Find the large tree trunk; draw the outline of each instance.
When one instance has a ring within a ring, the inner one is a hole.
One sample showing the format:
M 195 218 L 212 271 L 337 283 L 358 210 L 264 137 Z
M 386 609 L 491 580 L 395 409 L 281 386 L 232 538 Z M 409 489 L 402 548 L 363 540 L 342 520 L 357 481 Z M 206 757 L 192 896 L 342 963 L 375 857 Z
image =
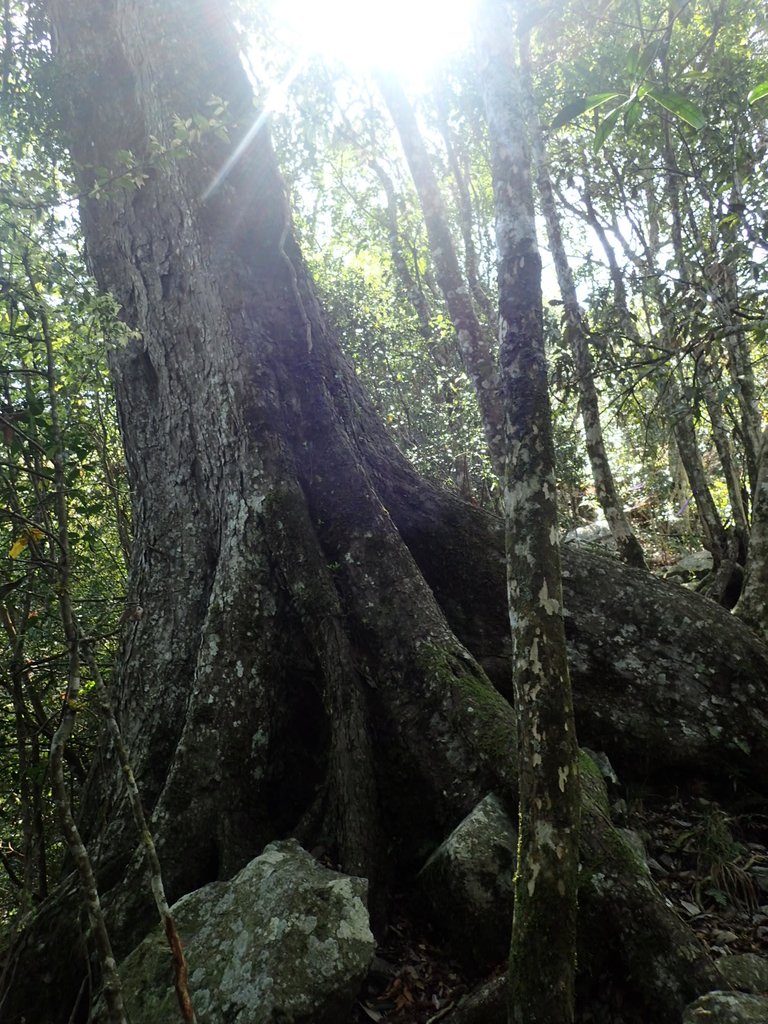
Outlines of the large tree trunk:
M 333 853 L 347 870 L 377 878 L 381 823 L 405 843 L 405 858 L 450 824 L 489 786 L 515 796 L 514 765 L 490 753 L 478 704 L 505 708 L 452 631 L 371 481 L 371 465 L 400 459 L 324 325 L 293 234 L 282 184 L 266 132 L 257 134 L 223 182 L 203 199 L 231 150 L 212 133 L 180 156 L 158 151 L 157 141 L 174 138 L 174 122 L 205 112 L 213 95 L 227 102 L 233 140 L 246 135 L 256 114 L 225 10 L 205 4 L 57 1 L 52 4 L 64 115 L 83 191 L 82 216 L 91 262 L 102 286 L 114 295 L 134 336 L 114 347 L 111 360 L 134 497 L 135 542 L 130 598 L 142 611 L 124 639 L 117 690 L 120 717 L 146 802 L 152 809 L 171 896 L 236 869 L 271 837 L 298 828 L 334 837 Z M 104 863 L 114 862 L 117 879 L 133 846 L 112 785 L 100 770 L 85 795 L 86 811 Z M 119 154 L 129 147 L 146 180 L 140 189 L 120 177 Z M 106 168 L 114 180 L 95 195 L 96 168 Z M 373 718 L 383 759 L 372 754 L 368 722 Z M 511 721 L 501 715 L 501 730 L 512 750 Z M 464 686 L 479 690 L 474 706 Z
M 202 198 L 232 149 L 212 133 L 180 157 L 157 150 L 174 135 L 173 121 L 204 112 L 212 95 L 228 101 L 233 144 L 248 131 L 255 113 L 223 5 L 175 0 L 51 0 L 63 118 L 84 193 L 82 216 L 91 262 L 102 286 L 114 293 L 132 336 L 115 342 L 111 360 L 134 497 L 135 538 L 130 597 L 142 614 L 126 626 L 115 685 L 120 721 L 157 840 L 170 901 L 213 878 L 229 876 L 276 836 L 329 837 L 329 852 L 345 869 L 371 877 L 375 894 L 387 893 L 391 873 L 408 871 L 485 792 L 494 789 L 512 804 L 517 799 L 512 710 L 480 666 L 510 681 L 503 550 L 496 520 L 420 481 L 389 439 L 325 328 L 291 231 L 287 204 L 268 138 L 259 133 L 219 188 Z M 768 733 L 768 700 L 761 685 L 768 659 L 747 629 L 704 600 L 601 561 L 572 553 L 565 561 L 565 600 L 580 729 L 585 742 L 609 750 L 628 774 L 694 764 L 698 773 L 737 773 L 763 786 Z M 84 795 L 82 815 L 119 956 L 144 934 L 153 914 L 114 753 L 104 740 Z M 71 897 L 63 886 L 21 942 L 9 969 L 3 1020 L 68 1021 L 85 970 Z M 682 948 L 662 900 L 634 882 L 625 890 L 655 909 L 623 938 L 610 887 L 585 893 L 585 912 L 611 922 L 606 942 L 628 949 L 643 936 L 654 949 Z M 685 945 L 685 960 L 667 963 L 665 994 L 649 980 L 645 1000 L 663 1022 L 714 979 L 707 958 Z M 622 878 L 622 855 L 610 845 L 611 827 L 595 803 L 587 804 L 591 862 L 598 844 L 608 878 Z M 129 148 L 148 177 L 140 189 L 122 177 L 119 152 Z M 92 191 L 97 167 L 115 175 L 98 197 Z

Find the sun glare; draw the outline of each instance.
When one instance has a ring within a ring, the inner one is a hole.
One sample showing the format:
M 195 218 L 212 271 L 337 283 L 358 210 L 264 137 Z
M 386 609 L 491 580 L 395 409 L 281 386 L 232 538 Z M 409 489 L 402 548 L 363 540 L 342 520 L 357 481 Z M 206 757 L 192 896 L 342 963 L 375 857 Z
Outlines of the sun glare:
M 466 48 L 470 37 L 472 0 L 300 0 L 282 0 L 277 6 L 280 18 L 300 49 L 306 53 L 338 61 L 359 72 L 374 69 L 394 72 L 416 81 L 427 77 L 436 65 Z

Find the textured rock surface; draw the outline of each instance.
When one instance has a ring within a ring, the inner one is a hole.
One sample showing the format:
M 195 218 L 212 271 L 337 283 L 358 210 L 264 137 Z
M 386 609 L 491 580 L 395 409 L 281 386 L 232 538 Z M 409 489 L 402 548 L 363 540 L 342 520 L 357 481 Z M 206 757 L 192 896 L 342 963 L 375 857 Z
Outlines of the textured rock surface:
M 722 956 L 717 962 L 717 967 L 730 986 L 736 989 L 755 994 L 768 993 L 768 959 L 753 953 L 745 953 Z
M 768 1020 L 768 998 L 740 993 L 718 992 L 710 992 L 689 1006 L 684 1012 L 683 1024 L 765 1024 Z
M 293 840 L 271 844 L 230 881 L 210 884 L 180 899 L 173 910 L 189 964 L 189 984 L 199 1024 L 265 1024 L 278 1021 L 282 1024 L 309 1019 L 315 1024 L 343 1019 L 350 1011 L 375 949 L 365 902 L 367 887 L 366 880 L 342 875 L 323 868 Z M 157 928 L 126 958 L 121 967 L 130 1024 L 177 1024 L 179 1018 L 167 945 Z
M 456 954 L 471 967 L 482 967 L 504 958 L 508 952 L 512 918 L 513 886 L 517 844 L 517 834 L 500 800 L 490 793 L 470 813 L 431 856 L 418 876 L 421 889 L 430 906 L 431 914 L 453 944 Z
M 679 577 L 688 578 L 692 576 L 703 576 L 712 571 L 713 565 L 713 559 L 711 553 L 704 550 L 692 552 L 680 559 L 666 570 L 665 577 Z

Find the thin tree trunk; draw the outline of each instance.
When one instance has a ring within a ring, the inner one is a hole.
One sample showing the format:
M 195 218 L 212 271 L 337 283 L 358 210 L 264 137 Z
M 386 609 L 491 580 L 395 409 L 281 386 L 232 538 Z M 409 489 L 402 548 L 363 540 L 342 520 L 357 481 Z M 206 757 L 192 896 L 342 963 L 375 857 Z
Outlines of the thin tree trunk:
M 665 380 L 656 384 L 659 399 L 670 427 L 694 497 L 707 549 L 712 553 L 716 569 L 727 556 L 728 548 L 726 533 L 713 499 L 699 448 L 693 416 L 688 403 L 684 401 L 677 382 L 676 367 L 672 365 Z M 606 233 L 589 200 L 586 204 L 586 219 L 595 231 L 606 255 L 613 285 L 615 305 L 621 318 L 625 334 L 639 345 L 643 343 L 629 309 L 623 276 Z M 650 247 L 646 247 L 645 262 L 653 296 L 657 304 L 663 333 L 666 329 L 665 318 L 665 304 L 659 288 Z M 628 259 L 636 259 L 623 238 L 622 242 Z
M 480 71 L 491 145 L 497 246 L 499 254 L 500 356 L 506 431 L 507 463 L 504 481 L 508 595 L 514 650 L 513 681 L 519 745 L 520 834 L 508 986 L 510 1020 L 516 1024 L 568 1024 L 573 1021 L 576 944 L 576 906 L 580 804 L 576 736 L 565 640 L 558 534 L 554 457 L 543 327 L 540 256 L 537 241 L 521 76 L 513 51 L 514 29 L 504 6 L 493 0 L 481 4 L 478 19 L 478 49 L 482 56 Z
M 502 477 L 504 462 L 503 440 L 504 426 L 500 397 L 497 363 L 485 333 L 475 311 L 467 284 L 462 275 L 449 227 L 444 202 L 413 111 L 399 83 L 393 77 L 379 73 L 376 79 L 398 133 L 418 194 L 428 234 L 438 282 L 457 336 L 460 351 L 477 396 L 491 460 L 497 476 Z
M 745 576 L 741 596 L 733 612 L 755 631 L 764 641 L 768 642 L 768 430 L 764 432 L 758 465 L 757 480 L 753 496 L 750 547 L 745 569 Z
M 723 471 L 728 492 L 735 532 L 738 560 L 742 565 L 748 555 L 750 529 L 742 495 L 741 476 L 733 454 L 729 433 L 723 418 L 722 405 L 718 398 L 709 354 L 702 353 L 697 364 L 697 372 L 712 428 L 712 434 Z
M 745 332 L 739 325 L 736 313 L 739 303 L 738 288 L 733 265 L 738 261 L 738 249 L 735 229 L 726 224 L 723 228 L 725 250 L 722 260 L 713 261 L 705 270 L 705 277 L 710 288 L 713 304 L 718 318 L 725 329 L 725 334 L 722 343 L 727 356 L 731 384 L 736 394 L 741 420 L 741 436 L 749 480 L 753 491 L 757 485 L 758 465 L 761 455 L 762 418 L 757 397 L 757 387 L 751 355 Z M 734 167 L 734 186 L 730 202 L 735 206 L 743 206 L 738 183 L 739 171 Z
M 522 57 L 526 108 L 530 127 L 531 147 L 542 211 L 564 308 L 566 334 L 576 367 L 580 409 L 585 435 L 586 445 L 596 496 L 608 524 L 620 558 L 628 564 L 640 568 L 647 568 L 642 548 L 632 529 L 617 490 L 605 445 L 597 390 L 594 378 L 594 366 L 589 346 L 588 331 L 578 299 L 574 279 L 566 253 L 547 160 L 541 125 L 532 90 L 530 55 L 527 48 Z
M 495 317 L 495 312 L 479 276 L 477 252 L 473 236 L 474 217 L 470 189 L 456 149 L 456 141 L 450 128 L 447 93 L 447 87 L 434 90 L 434 97 L 439 129 L 443 139 L 449 166 L 455 184 L 459 221 L 464 251 L 464 263 L 466 276 L 475 305 L 482 315 L 485 323 L 492 323 Z
M 29 684 L 29 674 L 24 657 L 24 636 L 18 633 L 12 616 L 6 604 L 0 602 L 0 617 L 11 649 L 9 694 L 12 700 L 15 722 L 15 738 L 18 766 L 20 804 L 23 844 L 23 888 L 20 909 L 22 916 L 34 902 L 47 896 L 47 874 L 41 804 L 39 750 L 35 726 L 31 722 L 24 698 L 24 684 Z M 32 599 L 29 595 L 23 603 L 18 621 L 27 622 Z
M 413 276 L 403 253 L 399 225 L 397 196 L 391 179 L 377 159 L 369 156 L 368 164 L 380 182 L 386 197 L 387 228 L 392 262 L 396 275 L 402 286 L 416 313 L 422 337 L 428 341 L 432 338 L 431 316 L 428 301 L 422 289 Z

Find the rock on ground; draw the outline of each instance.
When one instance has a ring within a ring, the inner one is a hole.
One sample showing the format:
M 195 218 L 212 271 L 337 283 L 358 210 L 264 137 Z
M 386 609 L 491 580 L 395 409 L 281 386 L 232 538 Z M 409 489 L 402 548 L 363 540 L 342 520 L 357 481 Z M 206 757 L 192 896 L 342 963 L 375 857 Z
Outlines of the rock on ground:
M 513 883 L 516 859 L 517 833 L 501 801 L 490 793 L 469 814 L 431 856 L 418 876 L 419 886 L 430 907 L 430 916 L 449 940 L 457 956 L 469 967 L 481 969 L 507 956 L 512 923 Z
M 367 882 L 363 879 L 342 875 L 322 867 L 293 840 L 273 843 L 230 880 L 212 883 L 181 898 L 172 909 L 189 964 L 189 986 L 199 1024 L 289 1024 L 298 1020 L 324 1024 L 348 1018 L 375 949 L 366 906 Z M 130 1024 L 177 1024 L 180 1017 L 172 982 L 171 962 L 167 945 L 159 926 L 127 957 L 120 967 Z
M 768 959 L 753 953 L 742 953 L 722 956 L 717 962 L 717 966 L 723 976 L 731 987 L 748 993 L 759 994 L 768 992 Z
M 741 993 L 723 992 L 711 992 L 697 1000 L 684 1011 L 683 1024 L 765 1024 L 768 1020 L 768 998 Z

